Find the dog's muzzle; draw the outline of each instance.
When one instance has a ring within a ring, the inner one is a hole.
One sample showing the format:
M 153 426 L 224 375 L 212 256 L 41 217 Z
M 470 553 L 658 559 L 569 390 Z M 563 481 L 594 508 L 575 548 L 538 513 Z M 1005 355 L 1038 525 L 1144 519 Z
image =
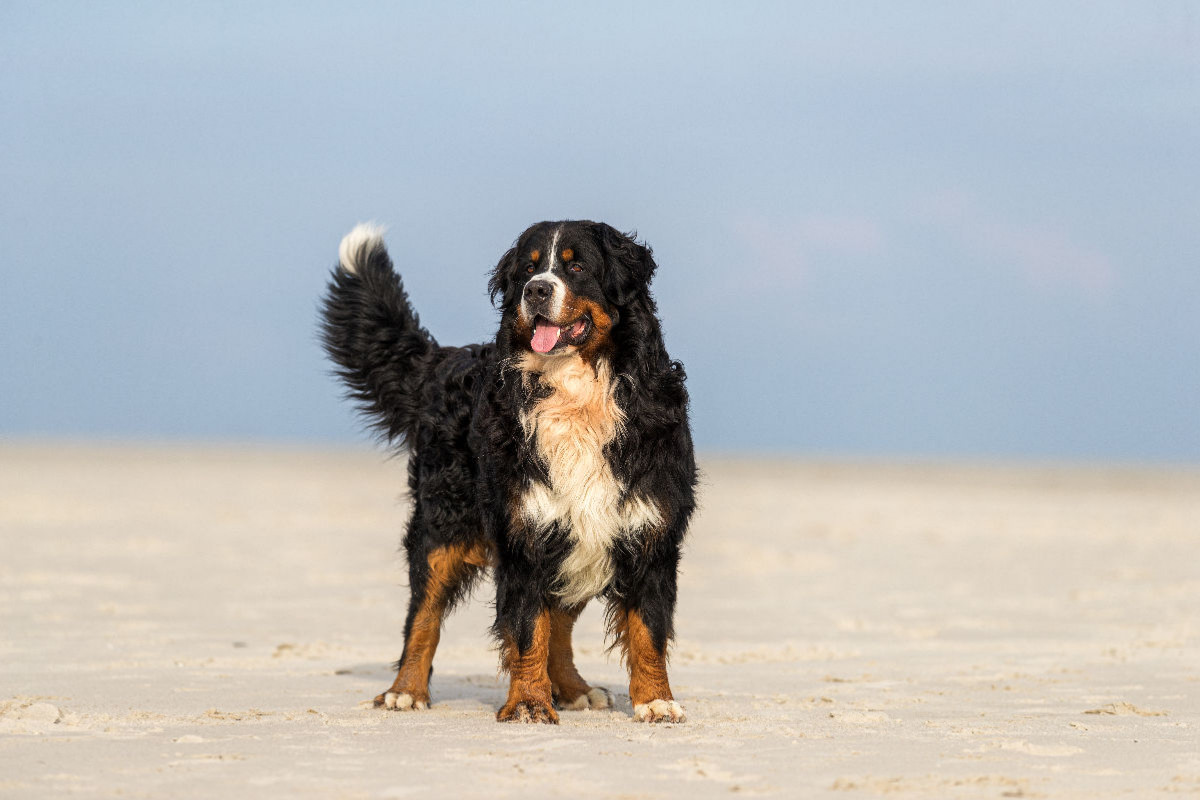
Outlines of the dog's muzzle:
M 549 280 L 534 279 L 527 283 L 523 292 L 523 300 L 531 314 L 537 314 L 547 311 L 552 301 L 555 287 Z

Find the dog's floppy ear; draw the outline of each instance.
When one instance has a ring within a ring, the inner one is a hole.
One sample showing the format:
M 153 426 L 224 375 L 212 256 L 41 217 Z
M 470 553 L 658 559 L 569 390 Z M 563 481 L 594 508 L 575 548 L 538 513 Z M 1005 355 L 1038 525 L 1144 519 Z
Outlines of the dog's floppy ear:
M 650 248 L 635 241 L 636 234 L 623 234 L 606 223 L 595 223 L 594 230 L 602 245 L 606 260 L 605 294 L 617 306 L 627 305 L 649 285 L 656 267 Z
M 501 308 L 507 307 L 511 299 L 510 295 L 513 288 L 513 273 L 518 250 L 515 245 L 503 255 L 491 275 L 488 282 L 488 288 L 493 305 L 495 305 L 497 296 L 501 296 Z

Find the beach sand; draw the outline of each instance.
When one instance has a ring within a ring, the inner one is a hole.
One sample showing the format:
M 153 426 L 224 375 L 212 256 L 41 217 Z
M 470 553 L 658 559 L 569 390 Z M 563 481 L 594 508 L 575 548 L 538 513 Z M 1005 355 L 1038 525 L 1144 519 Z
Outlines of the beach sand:
M 563 712 L 561 726 L 499 725 L 493 717 L 505 694 L 488 629 L 490 583 L 450 619 L 436 660 L 430 711 L 401 713 L 372 709 L 368 700 L 391 683 L 390 662 L 398 658 L 407 593 L 398 544 L 405 516 L 404 462 L 374 452 L 167 446 L 8 443 L 0 451 L 0 797 L 246 797 L 712 797 L 736 794 L 796 797 L 1139 797 L 1200 795 L 1200 473 L 1196 470 L 836 463 L 710 458 L 703 460 L 702 504 L 683 560 L 671 680 L 689 718 L 685 724 L 649 726 L 632 722 L 623 668 L 604 646 L 602 609 L 593 602 L 576 627 L 577 658 L 582 675 L 618 696 L 612 712 Z

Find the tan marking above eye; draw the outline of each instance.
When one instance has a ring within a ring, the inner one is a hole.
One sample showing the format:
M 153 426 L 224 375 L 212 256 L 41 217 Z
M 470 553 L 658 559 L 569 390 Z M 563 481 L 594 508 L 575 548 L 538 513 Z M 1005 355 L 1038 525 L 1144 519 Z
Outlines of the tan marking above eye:
M 563 261 L 571 261 L 574 257 L 573 249 L 569 248 L 565 248 L 561 253 Z
M 535 248 L 530 255 L 530 259 L 535 263 L 539 261 L 540 257 L 540 251 Z

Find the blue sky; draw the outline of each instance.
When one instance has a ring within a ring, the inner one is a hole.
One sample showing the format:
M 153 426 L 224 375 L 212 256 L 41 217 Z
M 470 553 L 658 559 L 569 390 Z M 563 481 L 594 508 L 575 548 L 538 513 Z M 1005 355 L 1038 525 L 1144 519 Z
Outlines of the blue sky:
M 706 449 L 849 455 L 1200 461 L 1200 7 L 1185 0 L 1137 3 L 515 4 L 3 4 L 0 17 L 0 436 L 363 442 L 365 436 L 329 375 L 315 338 L 316 304 L 341 235 L 360 219 L 387 223 L 390 246 L 423 320 L 445 345 L 490 338 L 497 321 L 484 290 L 485 274 L 523 228 L 540 219 L 587 217 L 640 231 L 661 264 L 655 288 L 672 353 L 687 363 L 697 441 Z

